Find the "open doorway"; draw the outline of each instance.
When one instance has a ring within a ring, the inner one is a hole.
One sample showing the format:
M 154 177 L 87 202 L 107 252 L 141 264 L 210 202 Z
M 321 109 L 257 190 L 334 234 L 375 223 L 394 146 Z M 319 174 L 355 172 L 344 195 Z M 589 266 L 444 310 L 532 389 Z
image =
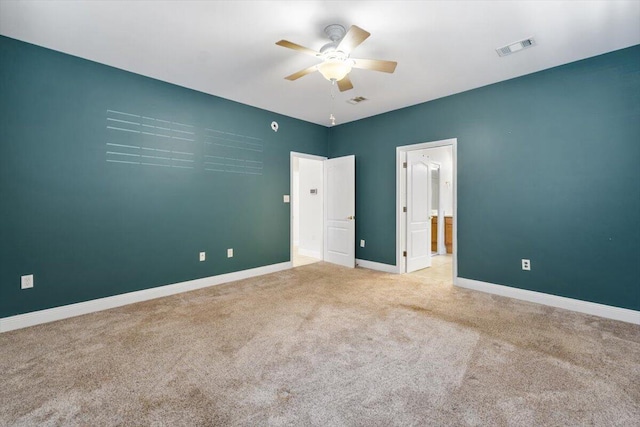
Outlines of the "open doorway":
M 293 267 L 310 264 L 323 260 L 323 209 L 324 201 L 323 178 L 323 162 L 327 158 L 318 156 L 291 152 L 291 259 Z
M 453 150 L 452 146 L 433 147 L 426 149 L 426 154 L 430 160 L 431 168 L 430 196 L 431 204 L 431 256 L 453 254 L 453 178 Z
M 424 269 L 434 266 L 447 266 L 452 274 L 454 283 L 457 276 L 456 213 L 456 160 L 457 139 L 449 139 L 440 141 L 397 147 L 397 216 L 396 233 L 398 274 Z

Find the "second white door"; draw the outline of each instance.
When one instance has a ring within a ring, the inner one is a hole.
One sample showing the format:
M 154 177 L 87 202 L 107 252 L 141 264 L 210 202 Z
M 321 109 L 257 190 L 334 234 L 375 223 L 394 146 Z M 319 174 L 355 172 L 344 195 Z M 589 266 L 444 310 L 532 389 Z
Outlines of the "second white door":
M 407 231 L 406 242 L 407 246 L 406 271 L 411 272 L 431 266 L 431 208 L 430 193 L 431 183 L 430 160 L 423 150 L 407 151 Z

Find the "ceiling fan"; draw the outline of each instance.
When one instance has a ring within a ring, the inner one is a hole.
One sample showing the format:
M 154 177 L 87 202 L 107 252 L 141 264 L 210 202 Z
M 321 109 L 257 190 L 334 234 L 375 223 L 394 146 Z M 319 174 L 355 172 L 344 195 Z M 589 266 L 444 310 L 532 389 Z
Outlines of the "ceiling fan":
M 331 41 L 323 46 L 319 52 L 285 40 L 280 40 L 276 44 L 280 46 L 298 51 L 322 59 L 321 63 L 302 70 L 288 76 L 284 78 L 292 81 L 318 70 L 326 79 L 338 85 L 340 91 L 351 90 L 353 86 L 348 75 L 352 68 L 356 68 L 393 73 L 397 65 L 394 61 L 350 58 L 352 51 L 369 37 L 370 33 L 355 25 L 351 26 L 347 32 L 341 24 L 333 24 L 326 27 L 324 31 Z

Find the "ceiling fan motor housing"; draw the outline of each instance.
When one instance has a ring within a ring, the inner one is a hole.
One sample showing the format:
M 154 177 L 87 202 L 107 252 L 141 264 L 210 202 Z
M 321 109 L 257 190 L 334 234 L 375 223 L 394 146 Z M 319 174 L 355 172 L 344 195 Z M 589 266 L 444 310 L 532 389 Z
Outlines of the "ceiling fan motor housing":
M 332 24 L 325 27 L 324 32 L 332 42 L 336 43 L 343 38 L 346 33 L 346 29 L 342 25 L 336 24 Z
M 321 53 L 324 59 L 337 59 L 344 60 L 347 56 L 344 52 L 340 52 L 341 55 L 335 55 L 334 52 L 337 53 L 337 49 L 341 40 L 343 39 L 346 33 L 345 28 L 341 25 L 337 24 L 333 24 L 325 27 L 324 31 L 325 33 L 331 41 L 320 48 L 319 52 Z

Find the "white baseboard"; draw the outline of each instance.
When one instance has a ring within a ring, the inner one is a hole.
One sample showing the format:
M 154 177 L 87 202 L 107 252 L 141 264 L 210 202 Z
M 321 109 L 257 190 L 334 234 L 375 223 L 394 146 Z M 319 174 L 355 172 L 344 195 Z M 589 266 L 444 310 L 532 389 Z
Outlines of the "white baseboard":
M 0 333 L 44 323 L 55 321 L 135 303 L 203 288 L 267 274 L 292 268 L 292 262 L 286 262 L 234 272 L 162 286 L 73 304 L 2 318 L 0 318 Z
M 366 260 L 356 259 L 356 265 L 359 267 L 365 268 L 378 271 L 390 273 L 394 273 L 394 274 L 398 273 L 398 268 L 394 265 L 385 264 Z
M 298 247 L 298 254 L 304 256 L 311 257 L 317 259 L 322 259 L 323 257 L 321 252 L 302 248 Z
M 456 285 L 462 287 L 488 293 L 545 305 L 574 311 L 620 321 L 636 324 L 640 324 L 640 311 L 633 310 L 580 300 L 527 290 L 458 277 L 455 281 Z
M 286 262 L 266 266 L 152 288 L 38 311 L 8 317 L 0 319 L 0 333 L 44 323 L 50 322 L 153 299 L 267 274 L 292 268 L 292 262 Z M 574 299 L 458 277 L 454 282 L 457 286 L 526 301 L 598 316 L 640 325 L 640 311 L 627 309 Z M 397 266 L 357 259 L 356 263 L 360 267 L 390 273 L 397 273 Z

